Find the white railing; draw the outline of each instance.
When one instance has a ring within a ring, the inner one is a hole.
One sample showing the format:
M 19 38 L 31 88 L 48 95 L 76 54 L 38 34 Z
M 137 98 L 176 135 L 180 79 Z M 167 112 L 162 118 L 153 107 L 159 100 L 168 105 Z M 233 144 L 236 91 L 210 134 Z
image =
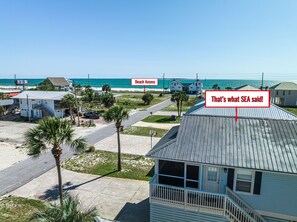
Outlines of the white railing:
M 224 194 L 212 193 L 203 191 L 187 189 L 166 185 L 156 183 L 156 177 L 153 177 L 150 183 L 150 203 L 155 203 L 163 205 L 181 208 L 190 211 L 209 213 L 224 216 L 231 221 L 238 222 L 258 222 L 256 220 L 236 203 L 231 198 Z
M 227 196 L 231 199 L 239 206 L 251 216 L 255 221 L 260 222 L 266 222 L 266 220 L 258 213 L 249 205 L 244 201 L 235 193 L 227 187 L 226 188 L 226 192 Z

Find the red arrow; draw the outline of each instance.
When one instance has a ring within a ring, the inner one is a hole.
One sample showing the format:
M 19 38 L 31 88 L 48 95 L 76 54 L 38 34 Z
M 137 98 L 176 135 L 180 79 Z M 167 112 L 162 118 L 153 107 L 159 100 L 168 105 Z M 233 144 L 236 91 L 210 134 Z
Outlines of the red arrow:
M 235 120 L 237 123 L 238 119 L 238 108 L 236 106 L 236 111 Z

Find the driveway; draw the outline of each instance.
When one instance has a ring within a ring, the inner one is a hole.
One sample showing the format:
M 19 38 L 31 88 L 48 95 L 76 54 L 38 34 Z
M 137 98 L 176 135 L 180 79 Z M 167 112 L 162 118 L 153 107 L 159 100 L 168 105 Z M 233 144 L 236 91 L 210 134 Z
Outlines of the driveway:
M 96 207 L 100 216 L 107 219 L 116 219 L 122 222 L 149 222 L 149 204 L 148 200 L 149 190 L 149 186 L 147 181 L 141 181 L 100 176 L 78 173 L 62 169 L 62 173 L 64 184 L 64 190 L 69 192 L 72 195 L 77 195 L 81 203 L 83 208 Z M 46 173 L 34 179 L 30 182 L 14 191 L 8 194 L 9 195 L 19 196 L 29 198 L 40 199 L 50 201 L 58 200 L 57 177 L 56 169 L 52 169 Z

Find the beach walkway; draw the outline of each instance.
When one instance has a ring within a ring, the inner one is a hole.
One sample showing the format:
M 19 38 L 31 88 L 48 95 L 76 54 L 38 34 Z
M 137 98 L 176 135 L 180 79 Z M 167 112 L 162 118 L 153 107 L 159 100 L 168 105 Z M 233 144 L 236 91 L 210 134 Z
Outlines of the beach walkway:
M 29 158 L 19 163 L 13 165 L 1 171 L 0 172 L 0 196 L 10 192 L 22 186 L 30 181 L 35 178 L 43 174 L 51 169 L 55 167 L 55 161 L 50 152 L 42 154 L 39 158 Z M 172 104 L 172 102 L 168 99 L 145 110 L 137 112 L 131 115 L 129 119 L 123 122 L 124 127 L 128 127 L 132 125 L 150 115 Z M 116 130 L 114 124 L 110 124 L 103 128 L 101 128 L 88 135 L 84 137 L 91 146 L 106 138 L 116 133 Z M 62 156 L 62 160 L 65 160 L 69 158 L 74 155 L 73 151 L 66 147 L 64 147 Z

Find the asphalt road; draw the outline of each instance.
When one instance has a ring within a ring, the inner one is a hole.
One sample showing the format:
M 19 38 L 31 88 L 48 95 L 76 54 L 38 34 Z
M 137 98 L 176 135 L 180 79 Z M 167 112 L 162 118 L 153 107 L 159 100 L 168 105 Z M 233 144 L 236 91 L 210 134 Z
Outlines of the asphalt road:
M 46 172 L 55 167 L 55 162 L 53 157 L 50 151 L 43 154 L 36 158 L 29 158 L 19 163 L 13 165 L 1 171 L 0 172 L 0 196 L 10 192 L 20 187 Z M 172 103 L 169 98 L 168 100 L 151 107 L 144 111 L 140 111 L 135 113 L 129 117 L 129 119 L 123 122 L 123 126 L 126 127 L 130 126 L 146 117 L 150 115 L 151 112 L 154 113 L 166 107 Z M 116 133 L 116 129 L 113 123 L 109 125 L 94 132 L 84 137 L 90 145 L 98 142 L 105 138 L 110 136 Z M 74 155 L 73 151 L 67 147 L 63 147 L 62 161 L 67 159 Z

